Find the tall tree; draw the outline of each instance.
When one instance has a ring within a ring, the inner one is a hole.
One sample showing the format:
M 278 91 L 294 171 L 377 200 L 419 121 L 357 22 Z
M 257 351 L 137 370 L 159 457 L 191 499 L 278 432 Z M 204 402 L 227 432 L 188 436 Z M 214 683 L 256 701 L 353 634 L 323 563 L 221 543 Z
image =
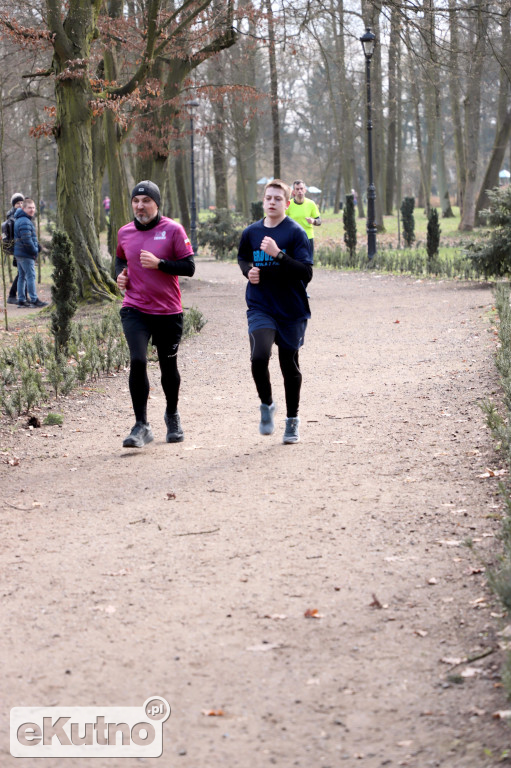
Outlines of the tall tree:
M 471 231 L 475 225 L 477 190 L 477 180 L 479 153 L 479 141 L 481 114 L 481 87 L 486 41 L 486 35 L 488 24 L 488 3 L 484 0 L 476 0 L 473 9 L 468 16 L 471 23 L 470 30 L 470 59 L 468 63 L 468 74 L 466 91 L 464 101 L 464 144 L 467 170 L 463 200 L 463 211 L 459 227 L 460 231 Z
M 274 20 L 271 0 L 266 0 L 266 9 L 268 28 L 268 47 L 270 78 L 271 111 L 273 146 L 273 174 L 274 178 L 281 178 L 280 132 L 278 90 L 278 78 L 276 56 L 276 45 Z
M 494 142 L 476 203 L 476 212 L 478 223 L 483 223 L 479 216 L 480 211 L 490 206 L 490 199 L 487 192 L 499 185 L 499 172 L 502 166 L 505 154 L 511 135 L 511 108 L 509 104 L 509 98 L 511 91 L 511 35 L 510 31 L 511 19 L 511 13 L 509 13 L 509 2 L 506 0 L 501 4 L 502 14 L 500 19 L 501 39 L 501 48 L 498 55 L 499 67 L 499 86 L 498 109 Z

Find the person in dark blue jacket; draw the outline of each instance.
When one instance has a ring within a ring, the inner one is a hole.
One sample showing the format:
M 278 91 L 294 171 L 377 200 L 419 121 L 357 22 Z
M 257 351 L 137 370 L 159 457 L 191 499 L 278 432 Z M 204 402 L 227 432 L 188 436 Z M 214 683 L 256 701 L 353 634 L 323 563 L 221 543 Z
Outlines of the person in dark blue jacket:
M 47 303 L 40 300 L 37 295 L 36 288 L 36 280 L 35 261 L 41 249 L 37 239 L 36 231 L 33 220 L 36 210 L 35 200 L 26 197 L 21 206 L 14 215 L 14 254 L 18 267 L 18 307 L 45 307 Z M 24 300 L 27 292 L 30 301 Z
M 273 344 L 277 344 L 281 371 L 283 375 L 286 406 L 286 422 L 283 444 L 291 444 L 300 441 L 298 413 L 302 380 L 299 364 L 299 351 L 303 343 L 310 312 L 306 288 L 313 275 L 313 259 L 307 236 L 302 227 L 285 214 L 290 201 L 290 187 L 279 179 L 274 179 L 266 185 L 263 200 L 264 218 L 243 230 L 238 252 L 238 263 L 247 281 L 246 298 L 252 374 L 260 401 L 261 418 L 259 428 L 260 434 L 271 435 L 274 430 L 274 416 L 276 408 L 273 398 L 269 372 L 269 363 Z

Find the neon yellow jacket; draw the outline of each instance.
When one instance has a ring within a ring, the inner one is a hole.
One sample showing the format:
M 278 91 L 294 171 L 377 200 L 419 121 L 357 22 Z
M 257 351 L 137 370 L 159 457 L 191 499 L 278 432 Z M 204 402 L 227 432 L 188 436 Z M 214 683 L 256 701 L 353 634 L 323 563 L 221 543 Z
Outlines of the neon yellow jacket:
M 317 218 L 321 215 L 314 201 L 305 197 L 303 204 L 297 204 L 292 198 L 289 206 L 286 211 L 288 216 L 298 223 L 305 230 L 309 239 L 314 239 L 313 226 L 306 221 L 307 217 Z

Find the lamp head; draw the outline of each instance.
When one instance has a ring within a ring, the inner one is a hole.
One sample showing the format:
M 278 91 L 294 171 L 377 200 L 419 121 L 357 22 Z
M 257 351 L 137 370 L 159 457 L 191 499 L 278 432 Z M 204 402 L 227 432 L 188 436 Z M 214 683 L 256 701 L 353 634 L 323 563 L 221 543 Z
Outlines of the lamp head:
M 366 59 L 370 60 L 374 52 L 376 41 L 376 37 L 368 26 L 364 35 L 360 39 Z

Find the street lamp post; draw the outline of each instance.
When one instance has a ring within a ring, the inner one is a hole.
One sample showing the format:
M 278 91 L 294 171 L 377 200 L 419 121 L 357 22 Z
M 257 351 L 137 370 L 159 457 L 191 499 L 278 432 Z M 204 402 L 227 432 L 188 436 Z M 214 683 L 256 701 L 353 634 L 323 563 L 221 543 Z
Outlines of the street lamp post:
M 371 59 L 373 55 L 376 41 L 374 33 L 367 26 L 365 34 L 360 39 L 363 49 L 366 62 L 367 120 L 368 150 L 368 178 L 367 201 L 367 237 L 368 259 L 373 259 L 376 254 L 376 237 L 375 214 L 375 207 L 376 191 L 373 178 L 372 135 L 371 96 L 371 86 L 370 73 Z
M 190 237 L 192 248 L 195 254 L 197 254 L 197 219 L 196 208 L 195 185 L 195 169 L 194 146 L 194 109 L 199 106 L 199 101 L 195 99 L 186 102 L 186 106 L 189 108 L 190 122 L 191 152 L 190 160 L 191 166 L 191 189 L 190 212 Z

